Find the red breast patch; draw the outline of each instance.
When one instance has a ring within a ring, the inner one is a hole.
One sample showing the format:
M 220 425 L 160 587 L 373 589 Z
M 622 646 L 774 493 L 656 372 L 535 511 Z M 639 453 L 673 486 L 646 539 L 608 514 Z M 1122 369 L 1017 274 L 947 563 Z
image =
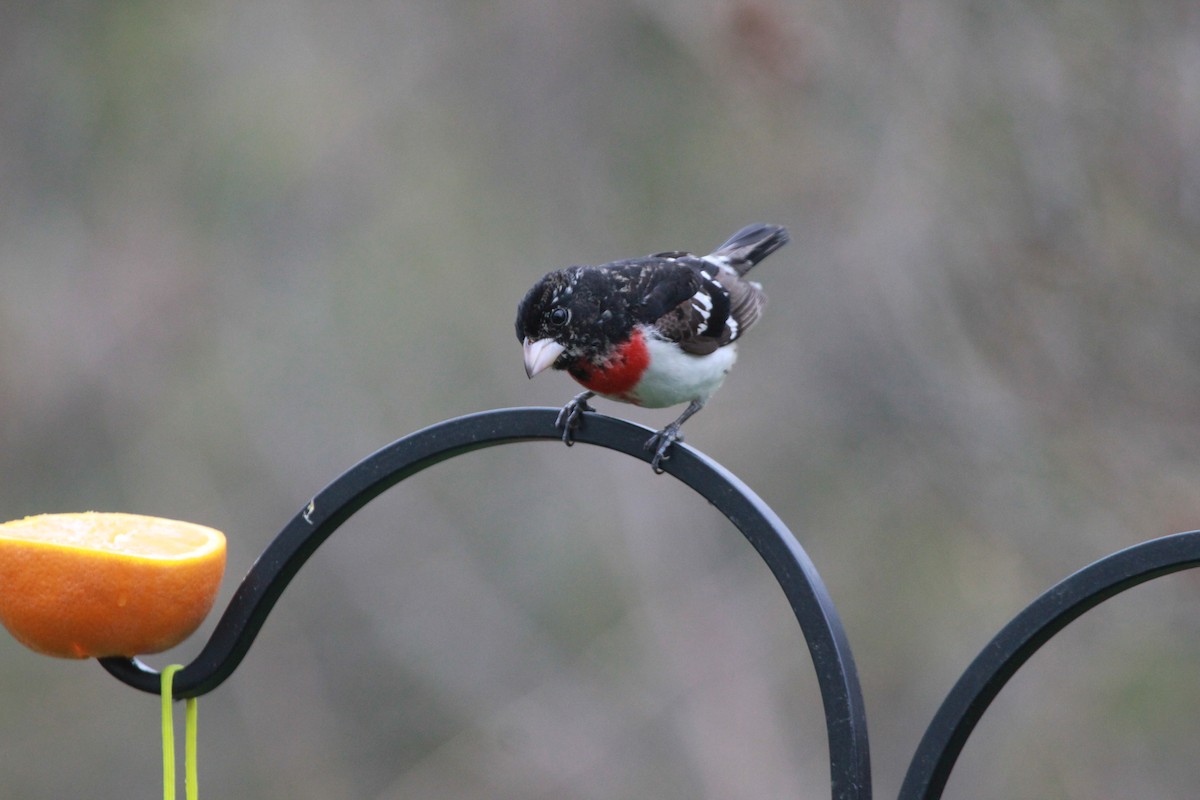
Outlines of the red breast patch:
M 648 367 L 650 359 L 649 352 L 642 333 L 635 329 L 630 340 L 616 348 L 609 360 L 602 365 L 586 367 L 578 371 L 572 371 L 572 376 L 587 389 L 602 395 L 621 397 L 632 390 L 637 384 Z

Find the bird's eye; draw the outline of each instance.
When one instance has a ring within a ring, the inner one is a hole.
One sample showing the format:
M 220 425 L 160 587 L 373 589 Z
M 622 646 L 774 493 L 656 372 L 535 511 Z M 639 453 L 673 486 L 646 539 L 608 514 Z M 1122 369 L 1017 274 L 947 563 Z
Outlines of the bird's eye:
M 565 325 L 570 320 L 570 312 L 568 309 L 561 307 L 557 307 L 550 312 L 549 319 L 551 323 L 557 326 Z

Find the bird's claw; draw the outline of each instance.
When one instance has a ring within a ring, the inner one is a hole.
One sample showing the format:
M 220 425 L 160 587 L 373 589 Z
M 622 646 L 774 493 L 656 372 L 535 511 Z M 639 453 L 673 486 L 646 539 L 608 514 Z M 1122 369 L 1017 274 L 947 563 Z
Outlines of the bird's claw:
M 590 393 L 582 393 L 571 400 L 562 408 L 555 421 L 556 428 L 562 429 L 562 441 L 568 446 L 572 446 L 574 442 L 573 436 L 574 430 L 580 425 L 584 412 L 595 412 L 594 408 L 586 402 L 593 395 Z
M 644 445 L 644 449 L 654 451 L 654 455 L 651 461 L 651 467 L 656 474 L 661 474 L 665 471 L 660 464 L 664 461 L 669 460 L 667 453 L 673 443 L 684 441 L 684 435 L 677 425 L 670 425 L 662 430 L 655 433 Z

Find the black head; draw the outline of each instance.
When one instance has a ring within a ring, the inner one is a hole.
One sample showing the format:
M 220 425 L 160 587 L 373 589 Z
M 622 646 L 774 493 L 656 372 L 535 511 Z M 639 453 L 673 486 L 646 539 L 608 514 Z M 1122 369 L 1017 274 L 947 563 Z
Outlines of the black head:
M 601 357 L 628 336 L 632 328 L 627 295 L 614 285 L 614 276 L 600 268 L 575 266 L 549 273 L 534 285 L 519 304 L 515 327 L 518 340 L 524 342 L 551 340 L 563 347 L 553 364 L 554 369 L 565 369 L 579 359 L 593 360 Z

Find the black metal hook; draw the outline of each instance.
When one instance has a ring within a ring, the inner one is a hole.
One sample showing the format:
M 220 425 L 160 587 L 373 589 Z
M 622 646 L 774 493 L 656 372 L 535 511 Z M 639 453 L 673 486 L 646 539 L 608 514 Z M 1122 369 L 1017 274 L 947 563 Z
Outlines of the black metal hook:
M 1143 542 L 1096 561 L 1053 586 L 1017 615 L 987 644 L 956 683 L 933 718 L 918 747 L 901 788 L 898 800 L 936 800 L 941 797 L 954 765 L 974 727 L 1005 684 L 1038 649 L 1079 616 L 1113 596 L 1151 579 L 1200 565 L 1200 531 L 1190 531 Z
M 292 519 L 250 569 L 199 655 L 175 675 L 173 693 L 178 698 L 199 696 L 215 689 L 237 668 L 282 592 L 314 551 L 347 519 L 384 491 L 417 472 L 469 451 L 514 442 L 562 438 L 554 423 L 559 410 L 526 408 L 488 411 L 439 423 L 400 439 L 357 464 L 322 491 Z M 713 504 L 743 533 L 767 564 L 787 596 L 808 644 L 823 700 L 830 757 L 832 796 L 840 800 L 870 800 L 871 784 L 865 709 L 854 662 L 844 629 L 821 578 L 800 544 L 773 511 L 734 475 L 700 453 L 677 442 L 664 469 Z M 609 448 L 648 462 L 651 456 L 643 447 L 650 429 L 592 412 L 575 431 L 575 441 Z M 160 692 L 160 674 L 137 659 L 109 658 L 100 661 L 113 676 L 134 688 L 153 693 Z
M 472 451 L 512 442 L 561 439 L 554 423 L 559 410 L 526 408 L 483 412 L 443 422 L 404 437 L 363 460 L 334 481 L 293 518 L 250 569 L 199 656 L 175 675 L 174 697 L 197 697 L 215 689 L 237 668 L 282 592 L 310 556 L 341 524 L 378 495 L 408 477 L 438 463 Z M 872 793 L 865 708 L 851 651 L 841 621 L 818 573 L 799 543 L 773 511 L 736 477 L 700 453 L 677 442 L 664 468 L 714 505 L 742 532 L 768 565 L 789 600 L 807 642 L 818 679 L 826 717 L 833 799 L 868 800 Z M 1148 580 L 1200 565 L 1200 530 L 1142 542 L 1091 564 L 1050 588 L 1003 628 L 978 655 L 947 696 L 922 737 L 900 791 L 899 800 L 938 800 L 971 732 L 1004 685 L 1039 648 L 1079 616 L 1109 598 Z M 604 447 L 650 462 L 644 447 L 649 428 L 590 412 L 575 433 L 575 441 Z M 125 684 L 153 694 L 160 691 L 160 674 L 137 659 L 102 658 L 103 667 Z

